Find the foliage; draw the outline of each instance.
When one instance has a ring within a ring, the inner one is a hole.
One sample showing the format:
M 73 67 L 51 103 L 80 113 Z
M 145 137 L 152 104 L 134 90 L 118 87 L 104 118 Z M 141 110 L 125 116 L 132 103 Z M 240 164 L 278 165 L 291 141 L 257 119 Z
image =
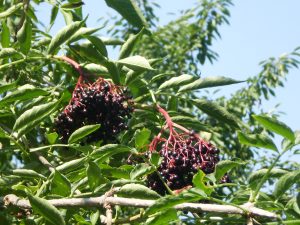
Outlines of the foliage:
M 243 87 L 229 98 L 221 97 L 212 102 L 202 89 L 241 83 L 228 77 L 199 77 L 201 64 L 216 61 L 218 54 L 212 50 L 213 40 L 221 35 L 218 31 L 222 24 L 229 24 L 231 0 L 201 0 L 193 8 L 183 12 L 181 16 L 163 27 L 157 27 L 158 18 L 155 14 L 156 3 L 145 0 L 105 0 L 107 4 L 121 15 L 122 20 L 111 18 L 115 25 L 107 34 L 118 38 L 101 38 L 98 32 L 103 24 L 93 28 L 86 26 L 87 16 L 82 14 L 83 1 L 16 1 L 0 1 L 1 38 L 0 63 L 0 157 L 0 197 L 13 194 L 30 201 L 33 212 L 9 206 L 0 209 L 0 224 L 99 224 L 101 216 L 107 213 L 107 208 L 57 208 L 45 200 L 100 196 L 114 189 L 116 196 L 155 200 L 154 204 L 145 210 L 136 207 L 122 206 L 112 206 L 113 222 L 139 224 L 198 224 L 202 222 L 209 224 L 246 224 L 248 212 L 243 215 L 220 214 L 217 218 L 215 212 L 204 212 L 192 213 L 173 209 L 179 203 L 194 202 L 226 204 L 239 207 L 250 202 L 263 209 L 280 215 L 279 220 L 299 222 L 300 213 L 299 176 L 299 165 L 282 161 L 282 156 L 287 152 L 299 155 L 300 133 L 292 130 L 275 115 L 267 115 L 259 105 L 261 101 L 275 95 L 275 88 L 283 85 L 289 70 L 299 66 L 299 49 L 275 59 L 271 58 L 261 63 L 261 72 L 243 83 Z M 73 90 L 78 88 L 78 82 L 84 77 L 90 84 L 105 77 L 111 85 L 127 86 L 132 95 L 134 111 L 127 128 L 112 140 L 100 140 L 89 142 L 88 135 L 104 127 L 96 124 L 87 124 L 71 133 L 67 143 L 57 134 L 54 122 L 58 115 L 74 98 Z M 185 135 L 176 135 L 178 139 L 190 135 L 190 130 L 197 130 L 197 140 L 203 137 L 221 149 L 219 162 L 212 173 L 205 174 L 199 167 L 192 180 L 193 186 L 173 191 L 167 188 L 168 194 L 162 196 L 147 187 L 149 174 L 156 173 L 162 164 L 162 157 L 155 150 L 149 155 L 149 147 L 165 130 L 166 125 L 170 128 L 166 135 L 172 137 L 173 128 L 183 131 Z M 35 7 L 51 7 L 50 23 L 45 27 L 40 25 L 40 18 L 36 17 Z M 66 25 L 52 37 L 49 33 L 59 13 L 63 15 Z M 112 44 L 119 52 L 118 60 L 108 58 L 108 48 Z M 275 133 L 282 138 L 282 147 L 276 146 L 273 139 Z M 260 217 L 254 219 L 263 224 L 272 223 L 270 218 Z M 221 178 L 228 174 L 233 183 L 220 183 Z M 167 110 L 160 111 L 160 106 Z

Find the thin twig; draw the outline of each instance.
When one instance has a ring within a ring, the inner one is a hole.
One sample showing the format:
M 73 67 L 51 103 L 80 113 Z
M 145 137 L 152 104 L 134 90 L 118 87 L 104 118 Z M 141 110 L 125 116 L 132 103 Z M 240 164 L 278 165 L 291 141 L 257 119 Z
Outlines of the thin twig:
M 107 197 L 104 195 L 99 197 L 83 198 L 58 199 L 48 200 L 48 202 L 54 206 L 59 208 L 80 207 L 84 208 L 93 207 L 99 207 L 99 205 L 103 205 L 106 203 L 112 205 L 131 206 L 133 207 L 146 208 L 154 204 L 156 200 L 147 200 L 131 198 L 115 197 Z M 179 204 L 174 207 L 175 209 L 193 212 L 211 212 L 225 214 L 236 214 L 243 215 L 247 215 L 264 217 L 272 219 L 278 219 L 278 217 L 275 213 L 271 212 L 255 207 L 251 204 L 240 205 L 241 208 L 230 205 L 209 204 L 197 203 L 182 203 L 184 204 Z M 4 197 L 5 205 L 13 205 L 21 208 L 25 208 L 29 209 L 31 206 L 28 200 L 19 199 L 17 196 L 11 194 Z

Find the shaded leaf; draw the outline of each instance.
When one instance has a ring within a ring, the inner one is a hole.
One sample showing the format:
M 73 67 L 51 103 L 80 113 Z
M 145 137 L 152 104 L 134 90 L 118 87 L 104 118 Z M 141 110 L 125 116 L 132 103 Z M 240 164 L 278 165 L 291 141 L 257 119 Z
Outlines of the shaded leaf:
M 51 183 L 51 193 L 54 194 L 66 197 L 70 195 L 71 191 L 71 184 L 69 180 L 66 177 L 56 170 L 54 173 Z
M 14 57 L 12 56 L 20 55 L 20 53 L 13 48 L 2 48 L 0 52 L 0 57 L 1 59 L 9 57 Z
M 65 225 L 65 222 L 61 214 L 60 214 L 59 210 L 52 205 L 46 200 L 29 194 L 28 197 L 29 200 L 34 212 L 38 213 L 39 214 L 52 224 L 57 225 L 57 224 L 64 225 Z
M 91 157 L 95 158 L 99 162 L 106 160 L 108 158 L 109 158 L 114 155 L 117 154 L 124 152 L 130 152 L 133 150 L 129 147 L 124 145 L 114 144 L 107 144 L 93 151 L 90 155 Z
M 87 169 L 87 174 L 89 185 L 92 190 L 95 190 L 95 188 L 102 184 L 107 183 L 108 179 L 107 179 L 102 175 L 101 170 L 96 163 L 91 161 L 88 166 Z
M 31 47 L 32 33 L 32 26 L 31 22 L 28 17 L 24 22 L 22 26 L 18 32 L 17 35 L 18 42 L 20 43 L 20 48 L 22 52 L 22 53 L 27 54 L 29 51 Z
M 14 175 L 20 176 L 26 178 L 39 178 L 46 179 L 46 177 L 44 175 L 40 174 L 33 170 L 29 169 L 15 169 L 10 172 L 10 173 Z
M 0 86 L 0 94 L 2 94 L 2 93 L 12 89 L 16 87 L 17 85 L 18 80 L 12 83 L 4 84 Z
M 14 5 L 4 11 L 0 13 L 0 19 L 2 19 L 9 16 L 13 14 L 23 6 L 23 3 L 19 3 L 15 4 L 12 4 Z
M 85 163 L 86 159 L 86 157 L 81 157 L 83 158 L 80 158 L 68 161 L 56 167 L 56 170 L 60 172 L 69 172 L 74 170 L 80 167 Z
M 179 92 L 191 91 L 193 90 L 211 87 L 221 86 L 234 84 L 243 82 L 245 81 L 237 81 L 233 79 L 221 76 L 218 76 L 214 77 L 200 78 L 193 82 L 183 86 L 179 89 Z
M 193 181 L 194 186 L 198 188 L 204 192 L 208 195 L 210 195 L 212 193 L 213 189 L 209 187 L 206 186 L 204 182 L 205 173 L 201 170 L 199 170 L 193 177 L 192 183 Z
M 154 170 L 155 172 L 155 168 L 154 168 L 151 166 L 145 163 L 140 163 L 142 164 L 137 164 L 133 170 L 131 171 L 130 176 L 131 179 L 134 180 L 138 178 L 149 174 L 153 172 Z
M 100 128 L 100 124 L 97 124 L 93 125 L 87 125 L 80 128 L 74 131 L 70 136 L 68 140 L 69 145 L 70 144 L 76 142 L 81 139 L 85 137 L 94 132 Z
M 278 199 L 281 196 L 294 184 L 299 183 L 300 175 L 300 170 L 296 170 L 296 171 L 289 172 L 282 176 L 281 177 L 277 182 L 275 186 L 274 193 L 273 191 L 274 196 Z
M 203 99 L 199 99 L 197 100 L 193 100 L 194 105 L 202 111 L 212 117 L 220 121 L 220 122 L 227 123 L 232 126 L 238 128 L 239 126 L 239 122 L 236 117 L 235 117 L 230 113 L 223 107 L 218 105 L 215 103 L 214 102 Z
M 118 192 L 118 196 L 123 197 L 133 198 L 144 199 L 156 199 L 162 197 L 154 191 L 149 188 L 139 184 L 125 184 Z
M 253 118 L 263 126 L 267 129 L 276 133 L 292 141 L 292 143 L 295 139 L 295 136 L 293 132 L 290 127 L 289 127 L 285 124 L 283 122 L 279 121 L 276 119 L 268 116 L 260 115 L 253 115 Z
M 255 187 L 256 187 L 257 183 L 263 178 L 266 173 L 267 173 L 268 169 L 261 169 L 251 173 L 251 174 L 248 179 L 250 186 Z M 276 177 L 280 177 L 288 172 L 289 171 L 278 168 L 274 168 L 270 171 L 269 178 L 273 177 L 278 178 Z
M 264 148 L 273 150 L 278 151 L 277 147 L 276 146 L 272 140 L 267 136 L 263 134 L 246 134 L 242 132 L 239 131 L 238 134 L 238 138 L 241 144 L 243 144 L 251 146 Z
M 2 48 L 8 48 L 10 44 L 10 33 L 9 29 L 4 20 L 1 23 L 2 27 L 2 31 L 0 35 L 1 37 L 1 44 Z M 0 54 L 1 56 L 1 52 Z
M 238 166 L 244 165 L 246 163 L 242 161 L 237 161 L 223 160 L 217 163 L 215 171 L 215 175 L 216 181 L 220 181 L 221 179 L 225 174 L 226 173 L 232 169 Z
M 92 28 L 82 27 L 77 31 L 72 35 L 72 36 L 67 42 L 68 44 L 79 40 L 84 37 L 92 34 L 96 32 L 102 28 L 103 27 L 96 28 Z
M 119 59 L 122 59 L 128 57 L 132 51 L 135 45 L 138 41 L 142 35 L 143 34 L 144 34 L 145 29 L 143 28 L 140 32 L 134 35 L 130 35 L 128 39 L 126 41 L 122 46 L 119 55 Z
M 151 217 L 146 221 L 145 225 L 156 225 L 167 224 L 171 224 L 169 223 L 178 219 L 177 214 L 177 213 L 176 209 L 172 209 L 172 208 L 165 211 L 160 212 L 154 215 L 156 216 L 152 217 Z
M 135 135 L 135 147 L 138 148 L 142 148 L 146 146 L 149 142 L 150 134 L 151 136 L 151 131 L 149 129 L 145 128 L 144 127 L 141 131 L 137 131 Z
M 106 57 L 108 56 L 107 50 L 105 45 L 100 38 L 93 36 L 88 36 L 87 38 L 95 47 L 100 53 L 102 55 Z

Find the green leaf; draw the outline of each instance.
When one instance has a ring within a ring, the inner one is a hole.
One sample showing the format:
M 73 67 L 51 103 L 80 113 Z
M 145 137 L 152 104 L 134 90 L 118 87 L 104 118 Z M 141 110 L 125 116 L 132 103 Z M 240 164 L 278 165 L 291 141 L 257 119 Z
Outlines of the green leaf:
M 18 42 L 20 43 L 20 48 L 22 53 L 27 54 L 29 51 L 31 47 L 32 33 L 32 26 L 31 22 L 29 18 L 27 18 L 24 22 L 22 26 L 18 32 L 17 35 Z
M 268 169 L 261 169 L 251 173 L 251 174 L 248 179 L 248 181 L 251 187 L 254 188 L 255 188 L 257 184 L 264 176 L 267 173 Z M 281 169 L 277 168 L 274 168 L 270 171 L 269 178 L 274 177 L 280 177 L 285 174 L 289 172 L 286 170 Z
M 120 84 L 120 76 L 119 71 L 117 67 L 114 62 L 108 61 L 106 61 L 104 66 L 108 69 L 110 76 L 111 74 L 112 79 L 115 84 Z
M 267 116 L 263 115 L 253 115 L 253 117 L 256 121 L 267 129 L 280 135 L 292 141 L 292 143 L 295 139 L 295 136 L 292 130 L 292 129 L 282 122 L 277 120 L 277 119 Z
M 156 202 L 152 205 L 145 211 L 145 215 L 150 215 L 155 213 L 158 212 L 169 209 L 179 204 L 184 203 L 195 201 L 197 201 L 206 197 L 205 193 L 200 190 L 194 189 L 196 188 L 192 188 L 187 191 L 184 191 L 177 195 L 168 195 L 164 197 L 162 197 L 155 201 Z
M 4 20 L 1 23 L 2 27 L 2 31 L 0 35 L 1 35 L 1 44 L 2 48 L 8 48 L 10 44 L 10 33 L 9 29 Z
M 172 208 L 161 212 L 159 212 L 153 217 L 148 218 L 145 224 L 146 225 L 154 225 L 169 224 L 173 221 L 178 220 L 177 213 L 176 209 L 172 209 Z
M 70 195 L 71 191 L 71 186 L 70 182 L 66 177 L 56 170 L 55 172 L 54 170 L 54 175 L 51 182 L 51 187 L 50 187 L 52 195 L 53 194 L 54 194 L 66 197 Z
M 38 213 L 39 214 L 52 224 L 57 225 L 57 224 L 64 225 L 65 225 L 65 222 L 61 214 L 60 214 L 59 210 L 52 205 L 46 200 L 29 194 L 28 197 L 29 200 L 34 212 Z
M 104 161 L 108 158 L 109 158 L 114 155 L 117 154 L 125 152 L 130 152 L 133 150 L 129 147 L 124 145 L 116 144 L 107 144 L 93 151 L 90 155 L 92 157 L 96 159 L 97 159 L 98 162 Z
M 45 135 L 50 145 L 51 144 L 52 145 L 53 143 L 54 145 L 58 137 L 58 134 L 55 132 L 51 132 L 53 133 L 46 133 Z
M 96 32 L 102 28 L 103 27 L 96 28 L 92 28 L 82 27 L 77 31 L 72 35 L 72 36 L 67 42 L 68 44 L 79 40 L 84 37 L 92 34 Z
M 27 84 L 20 87 L 15 91 L 12 92 L 6 96 L 0 101 L 0 105 L 1 105 L 13 102 L 19 100 L 17 101 L 22 101 L 35 98 L 41 96 L 48 95 L 49 93 L 43 89 L 37 88 L 29 84 Z
M 195 77 L 191 75 L 185 74 L 179 76 L 178 77 L 174 77 L 166 81 L 159 86 L 158 90 L 160 90 L 170 88 L 176 88 L 185 84 L 189 83 L 195 79 Z
M 207 100 L 203 99 L 198 99 L 192 101 L 197 108 L 198 108 L 205 113 L 221 122 L 226 123 L 234 127 L 239 128 L 239 121 L 230 113 L 223 107 L 222 107 L 217 104 Z
M 14 125 L 13 129 L 14 131 L 18 131 L 18 137 L 26 133 L 36 126 L 37 125 L 45 118 L 51 114 L 55 110 L 58 105 L 60 101 L 54 101 L 56 102 L 52 102 L 33 107 L 33 108 L 26 111 L 17 119 Z
M 210 132 L 212 131 L 212 127 L 211 127 L 208 125 L 204 124 L 199 121 L 199 119 L 187 116 L 172 116 L 172 121 L 178 124 L 183 125 L 187 127 L 191 128 L 195 130 Z
M 86 159 L 86 157 L 82 157 L 82 158 L 75 159 L 70 161 L 68 161 L 56 167 L 56 170 L 60 172 L 69 172 L 74 170 L 80 167 L 85 163 Z
M 183 86 L 179 89 L 179 92 L 191 91 L 193 90 L 206 88 L 211 87 L 221 86 L 234 84 L 243 82 L 245 81 L 237 81 L 233 79 L 221 76 L 218 76 L 214 77 L 200 78 L 193 82 Z
M 161 155 L 157 152 L 152 152 L 151 154 L 151 158 L 150 160 L 153 165 L 157 168 L 161 163 L 163 159 L 164 158 L 159 156 Z
M 12 89 L 16 87 L 17 85 L 18 80 L 12 83 L 6 84 L 1 84 L 0 89 L 0 94 L 2 94 L 2 93 Z
M 145 163 L 140 163 L 142 164 L 137 164 L 133 170 L 131 171 L 130 176 L 131 179 L 134 180 L 138 178 L 149 174 L 153 172 L 154 170 L 155 172 L 155 168 L 154 168 L 151 166 Z
M 118 64 L 124 65 L 133 70 L 138 70 L 136 71 L 145 70 L 154 70 L 149 63 L 148 60 L 141 56 L 137 55 L 135 56 L 133 56 L 122 59 L 117 61 Z
M 126 184 L 117 192 L 118 196 L 123 197 L 131 198 L 146 199 L 156 199 L 162 197 L 154 191 L 149 188 L 139 184 Z
M 276 146 L 272 140 L 267 136 L 263 134 L 248 134 L 238 131 L 238 138 L 240 143 L 243 144 L 250 146 L 257 147 L 259 147 L 274 150 L 274 151 L 278 151 L 277 147 Z
M 15 169 L 11 171 L 11 174 L 18 176 L 20 176 L 24 178 L 39 178 L 46 179 L 46 177 L 44 175 L 40 174 L 33 170 L 27 169 Z
M 64 3 L 66 4 L 61 5 L 61 8 L 65 10 L 70 10 L 78 8 L 82 6 L 83 4 L 84 6 L 84 2 L 80 1 L 75 1 L 77 2 Z
M 122 59 L 128 57 L 131 53 L 135 45 L 143 34 L 144 34 L 145 29 L 143 28 L 140 32 L 134 35 L 130 35 L 128 39 L 126 41 L 122 46 L 119 55 L 119 59 Z
M 69 145 L 70 144 L 76 142 L 81 139 L 85 137 L 99 129 L 101 125 L 100 124 L 97 124 L 93 125 L 87 125 L 80 128 L 74 131 L 70 136 L 68 140 Z
M 53 54 L 57 48 L 70 39 L 74 33 L 75 35 L 76 31 L 78 31 L 83 24 L 85 22 L 81 21 L 76 21 L 78 22 L 74 22 L 61 29 L 52 39 L 48 47 L 48 54 Z
M 138 148 L 142 148 L 146 146 L 149 142 L 150 134 L 151 136 L 151 131 L 149 129 L 145 128 L 144 127 L 141 131 L 137 131 L 135 135 L 135 147 Z
M 50 26 L 49 29 L 52 27 L 57 17 L 59 8 L 57 5 L 54 5 L 51 10 L 50 22 Z
M 109 73 L 106 67 L 103 66 L 98 64 L 93 63 L 89 63 L 87 64 L 83 64 L 80 66 L 84 67 L 82 68 L 92 73 L 99 74 L 100 74 L 105 77 L 110 77 L 106 75 L 110 74 Z
M 9 16 L 13 14 L 20 9 L 23 5 L 23 3 L 20 3 L 16 4 L 12 4 L 14 5 L 4 11 L 0 13 L 0 19 L 2 19 Z
M 93 190 L 100 185 L 109 182 L 107 181 L 109 180 L 102 176 L 101 170 L 96 163 L 91 161 L 88 166 L 87 169 L 87 175 L 90 188 Z
M 8 57 L 12 57 L 17 55 L 21 55 L 20 53 L 13 48 L 2 48 L 0 52 L 0 59 L 6 58 Z
M 138 6 L 136 4 L 134 0 L 105 0 L 106 4 L 110 7 L 114 9 L 120 14 L 132 25 L 139 28 L 146 27 L 147 27 L 147 23 L 146 20 Z
M 95 47 L 100 53 L 102 55 L 106 57 L 108 56 L 107 50 L 105 45 L 101 39 L 97 37 L 93 36 L 88 36 L 87 38 Z
M 282 176 L 281 177 L 277 182 L 275 186 L 274 193 L 273 191 L 274 196 L 278 199 L 279 198 L 294 184 L 299 183 L 300 175 L 300 170 L 296 170 L 296 171 L 289 172 Z
M 226 173 L 232 169 L 238 166 L 244 165 L 246 163 L 242 161 L 233 161 L 227 160 L 223 160 L 219 162 L 218 162 L 216 166 L 215 173 L 214 171 L 215 175 L 216 181 L 220 181 L 221 179 L 225 174 Z
M 100 53 L 95 47 L 92 43 L 88 42 L 90 43 L 83 43 L 79 45 L 80 44 L 71 45 L 70 48 L 73 51 L 82 57 L 82 58 L 87 59 L 91 62 L 97 63 L 101 62 L 106 61 L 106 58 L 102 55 Z
M 194 186 L 198 188 L 204 192 L 208 195 L 210 195 L 212 193 L 213 189 L 211 187 L 207 187 L 204 182 L 205 173 L 201 170 L 199 170 L 193 177 L 192 183 L 193 181 Z

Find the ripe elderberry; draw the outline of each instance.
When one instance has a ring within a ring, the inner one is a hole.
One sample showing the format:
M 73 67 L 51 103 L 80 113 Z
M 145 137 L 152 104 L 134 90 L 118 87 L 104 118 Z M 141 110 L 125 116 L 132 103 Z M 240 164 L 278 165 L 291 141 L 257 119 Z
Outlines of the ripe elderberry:
M 189 132 L 188 130 L 181 126 L 172 122 L 169 116 L 165 110 L 158 106 L 158 110 L 163 114 L 166 119 L 167 125 L 154 139 L 151 143 L 149 149 L 150 155 L 153 151 L 157 151 L 163 159 L 158 169 L 160 176 L 156 173 L 149 175 L 147 181 L 150 188 L 163 195 L 166 194 L 166 189 L 161 179 L 162 178 L 169 188 L 173 190 L 181 189 L 192 184 L 193 176 L 200 170 L 207 174 L 214 172 L 216 164 L 219 160 L 219 151 L 216 147 L 202 139 L 193 131 Z M 169 130 L 169 138 L 165 138 L 161 137 L 163 132 L 167 127 Z M 179 133 L 173 128 L 176 127 L 184 132 Z
M 95 83 L 83 83 L 80 79 L 73 92 L 71 101 L 57 117 L 55 121 L 56 132 L 62 136 L 62 141 L 66 142 L 71 134 L 77 129 L 85 125 L 97 124 L 101 124 L 101 128 L 87 137 L 87 142 L 99 140 L 114 140 L 116 135 L 121 131 L 127 128 L 126 122 L 131 116 L 133 110 L 131 96 L 128 95 L 128 91 L 124 87 L 118 86 L 109 81 L 99 78 Z

